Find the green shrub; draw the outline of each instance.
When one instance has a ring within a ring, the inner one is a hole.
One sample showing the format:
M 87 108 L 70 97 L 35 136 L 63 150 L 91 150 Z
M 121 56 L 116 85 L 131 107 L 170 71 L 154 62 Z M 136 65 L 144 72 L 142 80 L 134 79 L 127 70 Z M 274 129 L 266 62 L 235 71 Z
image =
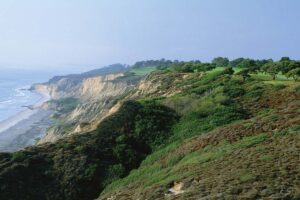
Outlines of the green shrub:
M 109 166 L 109 167 L 105 172 L 103 176 L 104 180 L 102 184 L 103 185 L 105 186 L 110 183 L 123 177 L 126 172 L 126 171 L 122 165 L 120 164 L 117 164 L 113 165 Z
M 273 157 L 269 155 L 264 155 L 260 156 L 259 160 L 266 161 L 274 160 L 273 159 Z
M 96 171 L 98 166 L 96 165 L 98 164 L 91 164 L 85 169 L 84 174 L 84 176 L 88 178 L 88 179 L 91 178 L 92 178 Z
M 70 149 L 71 146 L 70 143 L 65 143 L 67 142 L 62 143 L 64 142 L 60 142 L 56 144 L 57 148 L 61 148 L 65 150 Z
M 75 109 L 79 103 L 79 99 L 78 99 L 71 97 L 67 97 L 69 98 L 64 98 L 56 100 L 51 100 L 50 103 L 54 104 L 59 112 L 66 113 L 71 111 Z
M 165 143 L 165 140 L 169 138 L 171 133 L 170 131 L 173 125 L 178 119 L 179 117 L 174 110 L 162 105 L 160 105 L 152 101 L 153 102 L 144 102 L 143 105 L 135 119 L 135 123 L 134 136 L 138 139 L 136 140 L 142 141 L 146 144 L 153 148 Z
M 225 106 L 230 104 L 232 101 L 226 96 L 222 93 L 219 93 L 215 95 L 214 98 L 214 102 L 218 104 L 225 105 Z
M 275 84 L 274 87 L 275 90 L 281 90 L 287 87 L 285 86 L 287 85 L 281 84 Z
M 241 148 L 247 148 L 260 143 L 264 141 L 268 138 L 268 135 L 264 133 L 261 134 L 253 136 L 245 137 L 240 141 L 237 144 L 238 147 Z
M 300 125 L 295 125 L 293 126 L 292 126 L 287 129 L 282 130 L 278 131 L 275 131 L 274 134 L 276 136 L 284 136 L 290 134 L 299 134 L 300 132 Z
M 213 101 L 213 100 L 209 98 L 206 98 L 202 99 L 202 101 L 198 102 L 198 107 L 191 111 L 190 113 L 197 113 L 198 117 L 206 117 L 214 113 L 215 109 L 218 107 L 220 107 L 214 102 Z
M 244 118 L 246 114 L 244 113 L 245 112 L 234 107 L 225 107 L 223 108 L 217 108 L 215 112 L 211 115 L 208 118 L 209 123 L 213 128 L 223 125 L 228 124 L 236 120 L 242 119 Z
M 205 93 L 209 93 L 212 89 L 212 87 L 207 85 L 203 85 L 193 88 L 191 88 L 188 92 L 191 94 L 204 95 Z
M 251 174 L 244 174 L 246 175 L 242 175 L 240 178 L 241 181 L 244 182 L 253 180 L 257 179 L 255 178 L 257 177 Z
M 142 159 L 142 158 L 146 156 L 142 152 L 138 152 L 136 148 L 133 144 L 135 144 L 134 138 L 129 137 L 124 135 L 121 135 L 123 136 L 119 136 L 116 140 L 116 143 L 114 147 L 113 148 L 113 153 L 114 155 L 118 160 L 126 169 L 127 171 L 133 168 L 136 168 L 139 164 Z
M 79 153 L 83 152 L 84 150 L 84 146 L 83 145 L 79 145 L 77 146 L 76 146 L 74 150 L 78 152 Z
M 17 151 L 19 152 L 14 152 L 12 155 L 12 160 L 18 162 L 23 161 L 26 157 L 26 155 L 21 151 Z
M 199 99 L 198 98 L 194 98 L 191 96 L 188 95 L 184 96 L 175 96 L 168 98 L 167 98 L 162 101 L 162 104 L 171 108 L 181 115 L 183 115 L 196 109 L 197 109 L 199 103 Z
M 212 130 L 217 127 L 227 124 L 237 120 L 244 119 L 246 115 L 243 110 L 233 107 L 227 107 L 223 106 L 217 107 L 213 103 L 214 109 L 204 105 L 203 109 L 207 109 L 206 111 L 202 110 L 194 112 L 191 112 L 183 116 L 180 120 L 174 127 L 173 132 L 174 130 L 174 135 L 170 139 L 171 142 L 175 141 L 178 139 L 183 139 L 198 135 L 208 131 Z
M 294 91 L 298 94 L 300 94 L 300 85 L 296 87 L 295 87 Z
M 225 87 L 224 89 L 224 93 L 231 98 L 234 98 L 239 97 L 245 94 L 245 90 L 241 87 Z
M 264 90 L 264 87 L 256 85 L 254 86 L 250 89 L 251 90 L 247 92 L 246 95 L 248 97 L 254 98 L 255 97 L 259 97 L 263 94 Z

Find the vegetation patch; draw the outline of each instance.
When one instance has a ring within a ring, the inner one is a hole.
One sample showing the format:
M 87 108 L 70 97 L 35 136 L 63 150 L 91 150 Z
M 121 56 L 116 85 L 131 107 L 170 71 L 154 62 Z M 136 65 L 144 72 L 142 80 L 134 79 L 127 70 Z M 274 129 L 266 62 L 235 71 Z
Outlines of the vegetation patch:
M 26 157 L 26 156 L 23 152 L 19 151 L 12 154 L 12 160 L 18 162 L 19 162 L 23 161 Z
M 111 184 L 104 190 L 103 194 L 113 191 L 116 188 L 120 188 L 124 187 L 128 184 L 133 182 L 137 183 L 144 184 L 144 187 L 147 187 L 155 185 L 160 185 L 169 183 L 173 181 L 179 180 L 184 177 L 189 177 L 194 171 L 184 170 L 190 166 L 198 166 L 199 169 L 204 164 L 226 156 L 239 149 L 249 148 L 262 142 L 267 139 L 267 134 L 260 134 L 255 136 L 245 137 L 235 143 L 231 144 L 225 141 L 217 145 L 210 145 L 203 149 L 199 151 L 190 152 L 185 155 L 176 154 L 169 157 L 167 161 L 167 165 L 157 162 L 158 158 L 162 158 L 165 153 L 171 153 L 174 149 L 174 144 L 169 147 L 164 148 L 164 153 L 159 154 L 159 157 L 156 152 L 148 156 L 142 164 L 139 169 L 133 170 L 127 177 L 120 180 L 116 181 Z M 251 180 L 257 177 L 250 175 L 247 174 L 240 177 L 241 181 L 246 181 Z
M 246 175 L 242 175 L 240 178 L 240 179 L 242 182 L 251 181 L 256 179 L 256 176 L 251 174 L 244 174 Z
M 63 113 L 67 113 L 75 109 L 79 103 L 79 100 L 75 98 L 69 97 L 68 98 L 64 98 L 56 100 L 51 100 L 50 103 L 55 106 L 57 111 Z
M 144 76 L 151 73 L 152 72 L 156 70 L 156 66 L 148 66 L 146 67 L 138 68 L 134 68 L 129 71 L 131 73 L 138 76 Z

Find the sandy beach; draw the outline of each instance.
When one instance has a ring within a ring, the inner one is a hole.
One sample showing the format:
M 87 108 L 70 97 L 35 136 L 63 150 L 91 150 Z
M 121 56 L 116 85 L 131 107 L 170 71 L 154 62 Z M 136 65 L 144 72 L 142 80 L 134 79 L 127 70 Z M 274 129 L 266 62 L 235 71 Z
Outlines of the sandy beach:
M 49 118 L 52 112 L 48 110 L 45 110 L 41 107 L 44 102 L 50 100 L 50 95 L 46 92 L 36 91 L 32 91 L 37 93 L 42 97 L 33 105 L 23 105 L 29 108 L 24 108 L 25 110 L 1 122 L 0 123 L 0 152 L 9 151 L 15 151 L 23 148 L 27 146 L 35 144 L 35 139 L 41 137 L 45 132 L 47 128 L 50 124 Z

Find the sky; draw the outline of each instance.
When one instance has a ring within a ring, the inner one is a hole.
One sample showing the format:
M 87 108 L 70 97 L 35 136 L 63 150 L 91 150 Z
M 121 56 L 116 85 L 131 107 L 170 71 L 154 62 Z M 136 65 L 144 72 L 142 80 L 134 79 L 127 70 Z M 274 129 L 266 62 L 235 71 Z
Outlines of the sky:
M 174 60 L 194 60 L 209 61 L 215 57 L 222 56 L 232 59 L 237 57 L 264 58 L 278 59 L 283 56 L 288 56 L 294 59 L 300 59 L 300 28 L 299 24 L 300 16 L 300 0 L 294 0 L 157 0 L 25 0 L 0 0 L 0 68 L 44 69 L 51 70 L 65 69 L 72 70 L 84 70 L 116 63 L 131 64 L 139 60 L 156 59 L 164 58 Z

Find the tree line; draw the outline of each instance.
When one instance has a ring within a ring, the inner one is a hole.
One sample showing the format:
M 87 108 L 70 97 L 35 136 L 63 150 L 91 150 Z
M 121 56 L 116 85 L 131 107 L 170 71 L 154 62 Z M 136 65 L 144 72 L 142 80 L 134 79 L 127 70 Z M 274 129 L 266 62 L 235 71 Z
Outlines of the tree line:
M 296 60 L 292 60 L 288 57 L 283 57 L 279 60 L 275 61 L 271 59 L 265 59 L 257 60 L 246 58 L 239 58 L 232 60 L 225 57 L 218 57 L 209 62 L 202 62 L 198 60 L 188 62 L 175 60 L 173 61 L 164 59 L 156 60 L 141 61 L 136 63 L 131 67 L 136 68 L 152 66 L 156 66 L 158 70 L 171 70 L 179 72 L 189 73 L 194 72 L 204 72 L 212 70 L 218 67 L 223 67 L 227 68 L 226 73 L 234 72 L 232 68 L 238 68 L 242 69 L 236 74 L 242 76 L 244 80 L 250 76 L 250 74 L 261 72 L 262 73 L 269 74 L 274 81 L 278 75 L 281 74 L 296 81 L 299 79 L 300 73 L 300 61 Z

